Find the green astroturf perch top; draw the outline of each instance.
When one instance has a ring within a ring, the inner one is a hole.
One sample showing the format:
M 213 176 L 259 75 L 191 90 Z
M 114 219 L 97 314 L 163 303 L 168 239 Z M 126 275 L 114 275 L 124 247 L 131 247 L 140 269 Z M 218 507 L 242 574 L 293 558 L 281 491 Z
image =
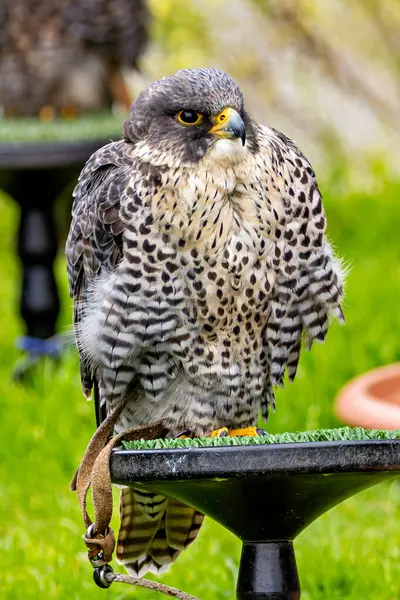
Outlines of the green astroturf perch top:
M 127 115 L 120 113 L 112 114 L 107 112 L 83 116 L 77 119 L 56 119 L 52 121 L 41 121 L 37 118 L 25 117 L 10 119 L 0 119 L 0 143 L 15 143 L 64 142 L 95 139 L 105 139 L 109 138 L 115 141 L 121 139 L 122 124 Z
M 127 442 L 122 442 L 125 449 L 136 450 L 172 449 L 194 447 L 209 447 L 224 446 L 296 443 L 347 441 L 383 440 L 400 439 L 400 430 L 391 430 L 393 431 L 371 429 L 367 430 L 360 427 L 353 428 L 347 427 L 333 429 L 321 429 L 317 430 L 291 433 L 271 434 L 265 436 L 253 437 L 227 437 L 199 438 L 142 440 Z

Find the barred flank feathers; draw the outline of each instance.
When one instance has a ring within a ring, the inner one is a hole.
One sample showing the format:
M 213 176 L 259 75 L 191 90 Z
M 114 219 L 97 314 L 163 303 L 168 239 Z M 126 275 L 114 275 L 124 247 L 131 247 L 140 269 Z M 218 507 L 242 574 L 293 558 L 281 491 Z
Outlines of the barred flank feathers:
M 194 509 L 175 500 L 165 498 L 156 493 L 127 488 L 121 490 L 120 512 L 121 524 L 117 547 L 117 558 L 125 567 L 130 574 L 141 578 L 148 571 L 157 574 L 164 572 L 195 539 L 205 516 Z
M 289 288 L 281 277 L 277 277 L 276 288 L 276 298 L 270 302 L 271 308 L 271 316 L 265 331 L 265 340 L 268 350 L 269 378 L 269 385 L 262 407 L 263 418 L 268 417 L 268 410 L 271 399 L 268 394 L 274 386 L 279 385 L 283 386 L 285 371 L 287 370 L 290 382 L 294 379 L 296 372 L 302 344 L 310 350 L 314 341 L 323 342 L 327 333 L 330 315 L 343 322 L 344 318 L 340 303 L 343 293 L 341 280 L 340 265 L 332 259 L 330 246 L 326 241 L 319 256 L 315 253 L 310 255 L 310 264 L 302 263 L 297 279 L 293 277 L 293 283 Z

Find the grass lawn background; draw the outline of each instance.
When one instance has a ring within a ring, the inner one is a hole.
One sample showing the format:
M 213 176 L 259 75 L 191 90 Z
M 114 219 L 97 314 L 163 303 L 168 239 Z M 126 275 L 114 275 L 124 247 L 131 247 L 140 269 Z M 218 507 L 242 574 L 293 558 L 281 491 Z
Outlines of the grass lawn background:
M 14 255 L 17 209 L 9 199 L 0 195 L 0 304 L 2 313 L 0 332 L 0 499 L 1 597 L 7 600 L 54 600 L 119 599 L 133 597 L 143 600 L 157 597 L 155 593 L 114 584 L 108 591 L 98 589 L 92 582 L 92 573 L 81 536 L 84 532 L 76 498 L 69 490 L 69 482 L 94 428 L 93 406 L 81 397 L 76 357 L 71 353 L 56 371 L 48 363 L 39 371 L 32 387 L 24 389 L 11 382 L 10 373 L 19 354 L 12 343 L 22 330 L 17 311 L 19 267 Z M 320 179 L 328 216 L 330 238 L 351 269 L 348 279 L 345 304 L 346 326 L 332 325 L 326 344 L 303 355 L 296 382 L 277 394 L 277 412 L 271 416 L 267 428 L 271 433 L 339 426 L 332 414 L 332 401 L 339 387 L 351 377 L 364 370 L 400 359 L 400 249 L 399 238 L 400 208 L 400 183 L 385 181 L 362 195 L 348 192 L 339 172 L 334 180 Z M 395 481 L 379 486 L 350 499 L 321 518 L 300 535 L 295 544 L 304 600 L 357 600 L 361 599 L 398 600 L 400 594 L 400 484 Z M 196 543 L 179 560 L 162 580 L 198 596 L 202 600 L 233 599 L 240 548 L 239 541 L 208 519 Z M 70 304 L 67 294 L 63 259 L 60 255 L 58 271 L 64 302 L 61 326 L 65 328 L 70 321 Z

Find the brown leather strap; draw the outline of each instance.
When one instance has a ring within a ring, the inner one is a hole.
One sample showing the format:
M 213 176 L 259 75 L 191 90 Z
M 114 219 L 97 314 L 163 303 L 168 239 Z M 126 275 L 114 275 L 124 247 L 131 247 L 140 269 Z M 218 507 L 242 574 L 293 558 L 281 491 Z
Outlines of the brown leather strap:
M 112 433 L 115 424 L 126 404 L 129 398 L 125 398 L 108 416 L 98 428 L 90 440 L 78 470 L 71 483 L 71 489 L 76 491 L 82 514 L 86 528 L 93 524 L 86 510 L 86 501 L 87 493 L 91 483 L 91 475 L 94 464 L 99 454 L 104 447 Z
M 105 563 L 111 562 L 115 546 L 114 532 L 108 527 L 112 517 L 113 506 L 112 497 L 112 487 L 109 463 L 111 452 L 117 443 L 123 440 L 153 439 L 164 436 L 166 432 L 165 428 L 161 422 L 155 424 L 149 427 L 136 427 L 127 430 L 109 440 L 116 422 L 127 403 L 127 397 L 112 411 L 95 432 L 88 445 L 81 463 L 71 483 L 71 489 L 76 491 L 86 529 L 84 540 L 89 550 L 89 559 L 93 558 L 102 549 Z M 87 512 L 87 494 L 91 484 L 94 508 L 95 522 L 88 538 L 88 529 L 93 523 Z
M 199 600 L 190 595 L 160 583 L 114 573 L 108 564 L 112 559 L 115 546 L 115 538 L 113 530 L 109 526 L 113 509 L 112 489 L 110 469 L 110 458 L 113 448 L 123 440 L 129 441 L 143 439 L 154 439 L 166 436 L 167 431 L 162 422 L 158 422 L 148 427 L 137 427 L 129 429 L 115 436 L 109 440 L 116 422 L 127 402 L 126 398 L 108 416 L 96 431 L 90 441 L 80 465 L 71 483 L 71 490 L 76 490 L 86 528 L 84 539 L 88 549 L 88 557 L 96 571 L 102 570 L 107 576 L 107 586 L 114 581 L 145 587 L 182 600 Z M 87 512 L 86 506 L 87 492 L 92 485 L 92 491 L 95 520 L 93 524 Z
M 144 439 L 156 439 L 164 436 L 166 432 L 165 428 L 161 422 L 151 426 L 137 427 L 128 429 L 111 439 L 98 455 L 93 466 L 91 476 L 92 493 L 95 517 L 96 530 L 102 532 L 106 530 L 111 520 L 113 507 L 111 478 L 109 462 L 111 453 L 116 444 L 123 440 L 128 441 Z

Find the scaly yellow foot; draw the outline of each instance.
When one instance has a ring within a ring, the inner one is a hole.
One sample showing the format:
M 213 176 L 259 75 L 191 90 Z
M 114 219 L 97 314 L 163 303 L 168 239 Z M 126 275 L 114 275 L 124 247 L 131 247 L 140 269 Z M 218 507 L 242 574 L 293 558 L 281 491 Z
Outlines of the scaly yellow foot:
M 256 437 L 265 435 L 269 434 L 264 430 L 260 428 L 256 427 L 249 427 L 245 428 L 235 429 L 229 430 L 228 436 L 229 434 L 229 437 L 234 437 L 249 436 Z
M 260 428 L 256 427 L 250 427 L 237 429 L 233 429 L 229 430 L 227 427 L 223 427 L 212 432 L 210 437 L 224 437 L 226 436 L 233 437 L 250 436 L 255 437 L 269 434 L 266 431 Z
M 220 438 L 221 437 L 225 437 L 229 435 L 229 431 L 228 428 L 224 427 L 213 431 L 210 436 L 211 437 L 216 437 Z
M 254 437 L 268 435 L 266 431 L 260 428 L 256 427 L 252 427 L 236 429 L 231 429 L 230 431 L 227 427 L 223 427 L 213 431 L 212 432 L 209 437 L 217 437 L 219 438 L 228 436 L 231 437 L 250 436 Z M 184 430 L 177 434 L 173 439 L 185 439 L 194 437 L 190 430 Z

